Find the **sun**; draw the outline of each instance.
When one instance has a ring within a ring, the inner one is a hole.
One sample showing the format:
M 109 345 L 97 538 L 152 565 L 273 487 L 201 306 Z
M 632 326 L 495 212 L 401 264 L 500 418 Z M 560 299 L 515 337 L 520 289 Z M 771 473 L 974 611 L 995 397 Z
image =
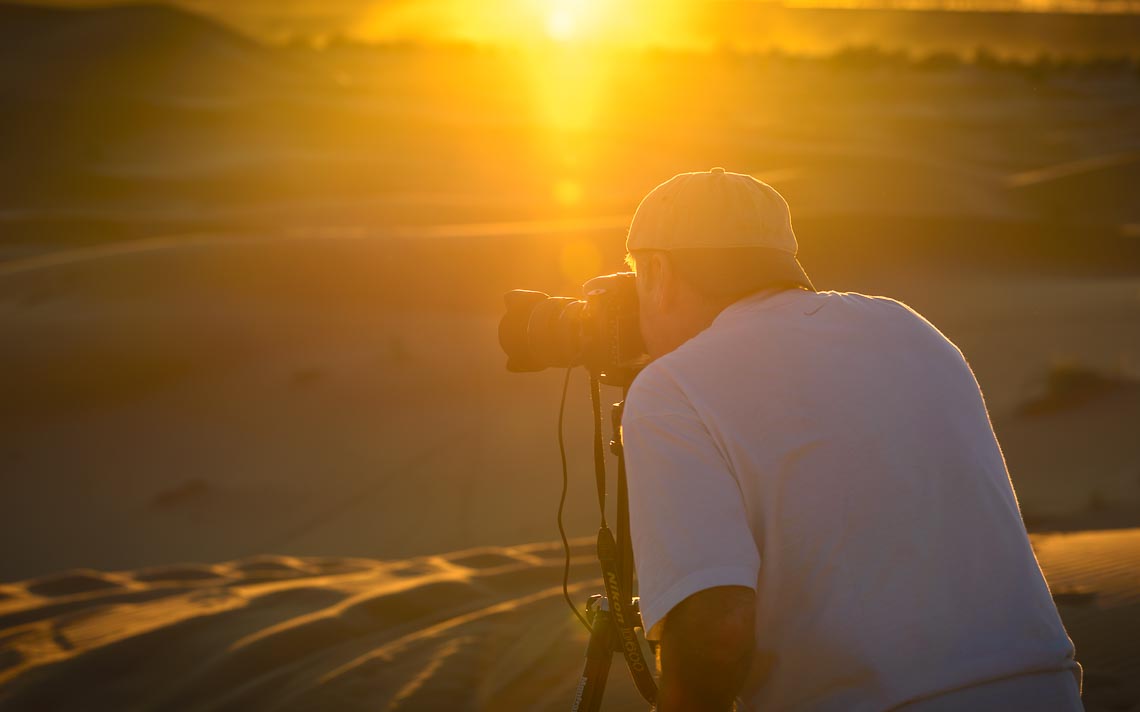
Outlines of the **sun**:
M 567 41 L 573 38 L 577 29 L 577 22 L 574 14 L 569 8 L 556 8 L 549 13 L 547 19 L 546 28 L 548 36 L 552 39 L 563 42 Z

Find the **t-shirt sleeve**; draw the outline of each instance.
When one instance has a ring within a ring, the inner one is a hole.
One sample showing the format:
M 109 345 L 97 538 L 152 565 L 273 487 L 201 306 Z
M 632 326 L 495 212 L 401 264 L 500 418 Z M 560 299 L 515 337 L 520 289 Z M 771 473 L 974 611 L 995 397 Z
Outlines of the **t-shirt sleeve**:
M 761 560 L 748 520 L 740 487 L 708 430 L 672 380 L 650 367 L 638 377 L 626 403 L 622 434 L 628 474 L 631 532 L 637 573 L 642 619 L 648 639 L 660 638 L 660 624 L 671 609 L 691 595 L 708 588 L 733 585 L 755 588 Z

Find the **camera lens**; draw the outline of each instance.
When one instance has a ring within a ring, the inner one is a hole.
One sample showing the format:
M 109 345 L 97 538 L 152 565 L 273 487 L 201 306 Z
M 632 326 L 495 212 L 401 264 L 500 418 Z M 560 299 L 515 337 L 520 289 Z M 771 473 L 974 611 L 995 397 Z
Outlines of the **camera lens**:
M 532 311 L 528 326 L 529 348 L 537 363 L 547 367 L 568 367 L 578 365 L 578 347 L 580 343 L 580 316 L 583 303 L 568 297 L 551 297 L 537 304 Z
M 582 364 L 582 321 L 586 303 L 567 297 L 550 297 L 544 293 L 524 290 L 512 290 L 505 297 L 507 311 L 499 325 L 499 341 L 508 358 L 507 369 L 514 372 L 539 371 L 549 367 L 570 367 Z
M 507 293 L 505 299 L 507 310 L 499 325 L 499 341 L 508 357 L 507 368 L 513 372 L 531 372 L 553 367 L 570 367 L 583 365 L 606 384 L 628 386 L 647 359 L 638 324 L 638 306 L 634 274 L 620 273 L 595 278 L 585 284 L 586 301 L 565 297 L 551 297 L 544 292 L 517 290 Z

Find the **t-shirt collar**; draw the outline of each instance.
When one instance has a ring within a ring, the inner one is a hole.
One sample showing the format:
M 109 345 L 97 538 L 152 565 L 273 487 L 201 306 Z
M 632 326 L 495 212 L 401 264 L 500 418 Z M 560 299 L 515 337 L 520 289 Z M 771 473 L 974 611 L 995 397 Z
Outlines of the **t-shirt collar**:
M 796 288 L 773 287 L 750 294 L 731 304 L 719 313 L 710 326 L 714 326 L 719 322 L 732 318 L 735 314 L 770 308 L 780 304 L 788 297 L 788 293 L 802 291 Z

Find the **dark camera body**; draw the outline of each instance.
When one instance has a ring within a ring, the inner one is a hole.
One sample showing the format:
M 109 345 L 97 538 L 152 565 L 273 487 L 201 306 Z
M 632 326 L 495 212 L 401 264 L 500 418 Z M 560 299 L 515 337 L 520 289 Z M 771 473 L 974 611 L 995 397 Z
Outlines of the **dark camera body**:
M 627 387 L 648 359 L 639 326 L 639 308 L 634 273 L 616 273 L 591 279 L 583 285 L 584 300 L 562 297 L 552 297 L 540 291 L 514 290 L 505 295 L 507 310 L 499 325 L 499 341 L 508 358 L 507 369 L 513 372 L 535 372 L 550 367 L 584 366 L 604 384 Z

